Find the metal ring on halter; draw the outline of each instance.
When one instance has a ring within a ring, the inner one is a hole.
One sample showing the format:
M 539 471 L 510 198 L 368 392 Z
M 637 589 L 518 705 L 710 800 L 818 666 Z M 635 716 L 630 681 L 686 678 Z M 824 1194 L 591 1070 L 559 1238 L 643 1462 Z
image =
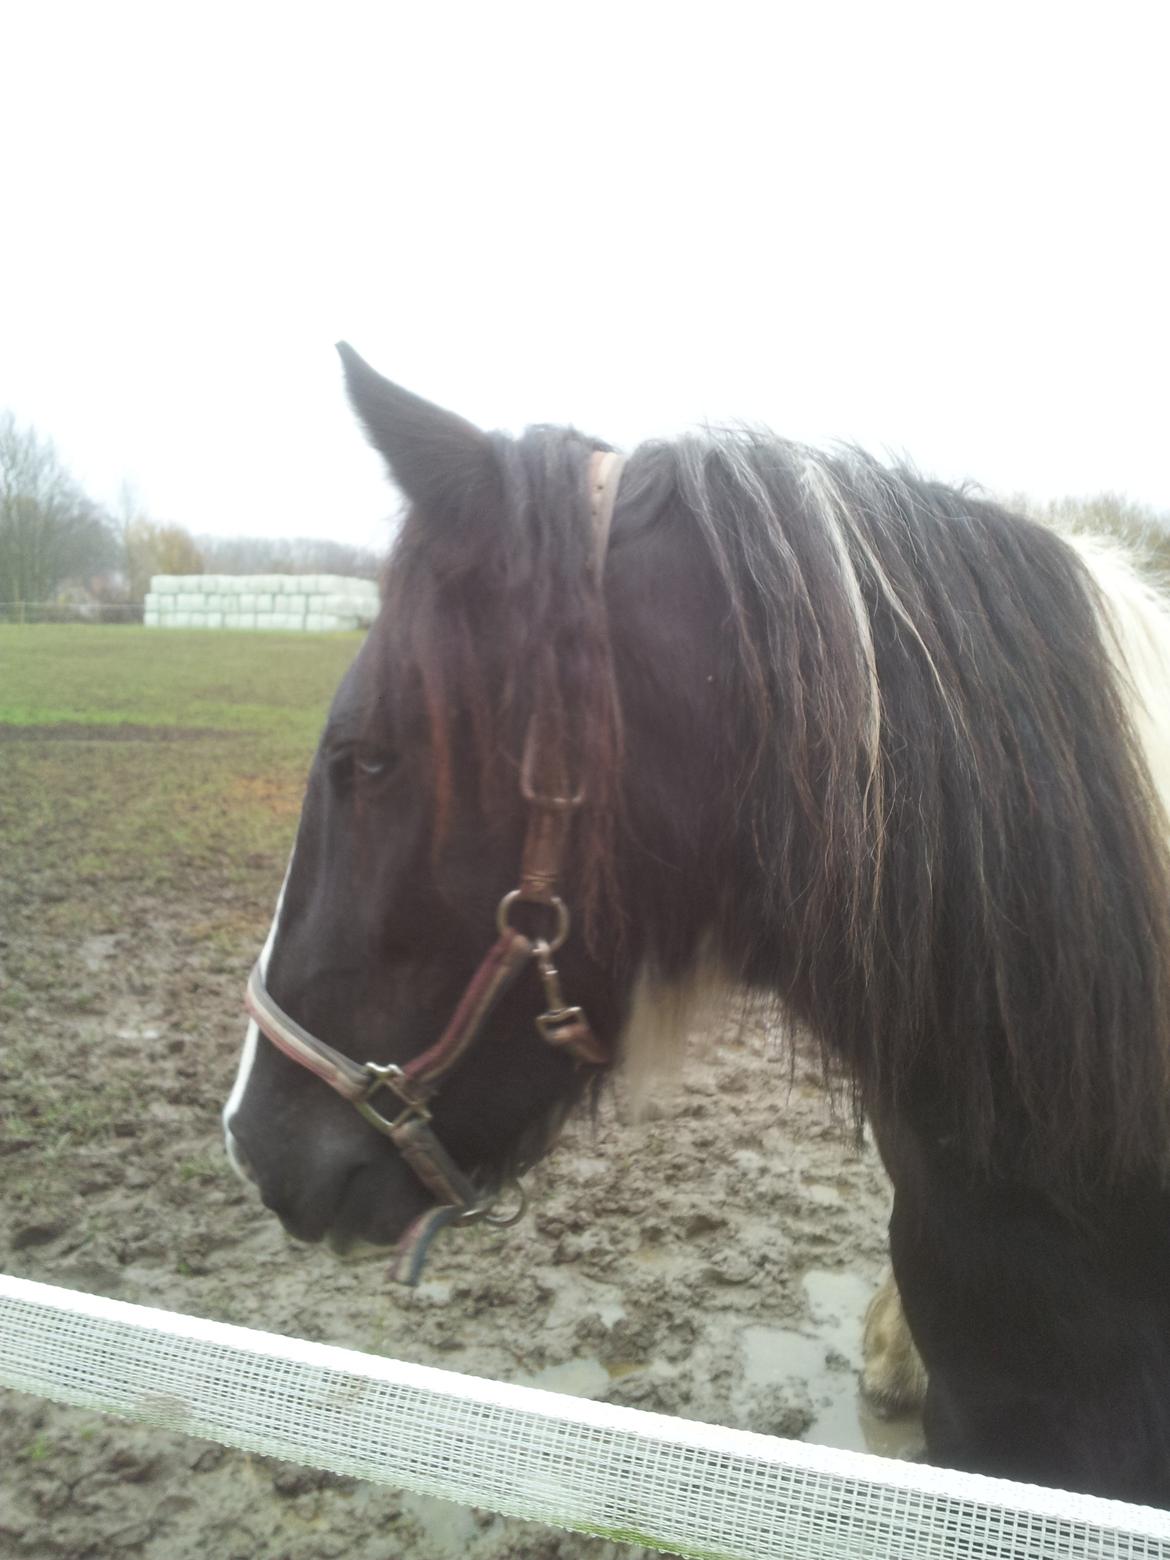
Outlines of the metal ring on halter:
M 528 899 L 521 889 L 514 889 L 504 896 L 497 909 L 497 926 L 501 934 L 516 931 L 508 918 L 512 905 L 519 902 L 543 907 L 553 911 L 557 918 L 555 933 L 549 938 L 544 940 L 550 953 L 557 951 L 567 939 L 570 928 L 570 913 L 564 902 L 556 895 L 547 900 Z
M 518 1201 L 515 1209 L 507 1213 L 495 1213 L 493 1202 L 459 1212 L 453 1222 L 460 1225 L 482 1222 L 494 1228 L 510 1228 L 519 1222 L 526 1212 L 528 1199 L 526 1191 L 519 1181 L 513 1180 L 506 1184 L 517 1194 Z

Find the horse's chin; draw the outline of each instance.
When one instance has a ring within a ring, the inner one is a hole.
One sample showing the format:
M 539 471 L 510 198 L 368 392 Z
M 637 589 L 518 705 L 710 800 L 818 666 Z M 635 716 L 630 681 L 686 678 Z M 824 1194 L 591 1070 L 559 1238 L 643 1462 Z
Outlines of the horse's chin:
M 430 1198 L 405 1167 L 387 1159 L 336 1168 L 332 1177 L 295 1183 L 292 1187 L 253 1169 L 253 1161 L 248 1161 L 252 1179 L 257 1183 L 262 1203 L 278 1217 L 287 1235 L 299 1244 L 324 1245 L 338 1257 L 353 1262 L 394 1246 L 416 1217 L 429 1206 Z
M 333 1256 L 346 1265 L 359 1265 L 372 1262 L 385 1262 L 388 1245 L 375 1243 L 359 1236 L 340 1231 L 331 1231 L 325 1237 L 325 1243 Z
M 333 1255 L 348 1260 L 359 1260 L 370 1253 L 384 1252 L 396 1244 L 417 1216 L 430 1206 L 431 1198 L 407 1167 L 394 1160 L 381 1159 L 359 1166 L 345 1178 L 321 1236 Z
M 290 1239 L 301 1245 L 323 1246 L 334 1256 L 347 1264 L 358 1263 L 380 1256 L 384 1258 L 388 1250 L 396 1244 L 409 1225 L 409 1220 L 405 1221 L 400 1229 L 365 1220 L 359 1210 L 352 1210 L 343 1203 L 329 1222 L 324 1223 L 315 1217 L 307 1217 L 276 1209 L 282 1227 Z

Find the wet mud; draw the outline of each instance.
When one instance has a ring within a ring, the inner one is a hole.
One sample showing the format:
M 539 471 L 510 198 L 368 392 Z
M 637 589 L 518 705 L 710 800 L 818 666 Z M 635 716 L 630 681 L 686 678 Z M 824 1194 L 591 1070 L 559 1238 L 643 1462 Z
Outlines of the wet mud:
M 653 1119 L 632 1120 L 619 1089 L 593 1122 L 574 1123 L 550 1159 L 529 1177 L 530 1215 L 511 1232 L 445 1232 L 416 1291 L 387 1287 L 379 1257 L 341 1262 L 324 1250 L 294 1245 L 226 1168 L 217 1125 L 242 1038 L 241 989 L 250 953 L 265 931 L 267 907 L 242 887 L 181 907 L 127 892 L 103 921 L 63 918 L 51 937 L 26 918 L 0 948 L 0 976 L 14 992 L 0 1065 L 7 1111 L 0 1139 L 0 1257 L 9 1273 L 449 1368 L 772 1434 L 907 1456 L 921 1444 L 917 1425 L 877 1420 L 857 1398 L 862 1315 L 884 1267 L 888 1191 L 874 1150 L 854 1146 L 849 1127 L 830 1112 L 815 1065 L 791 1062 L 764 1023 L 738 1020 L 694 1042 L 685 1071 L 659 1095 Z M 329 1560 L 455 1560 L 628 1556 L 631 1550 L 339 1478 L 5 1392 L 0 1430 L 0 1553 L 29 1560 L 91 1560 L 122 1554 L 158 1560 Z

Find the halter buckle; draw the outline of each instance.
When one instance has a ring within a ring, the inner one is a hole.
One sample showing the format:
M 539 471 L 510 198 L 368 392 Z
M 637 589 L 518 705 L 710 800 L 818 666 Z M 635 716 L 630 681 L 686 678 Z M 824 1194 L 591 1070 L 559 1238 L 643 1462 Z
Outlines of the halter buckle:
M 412 1092 L 406 1075 L 400 1067 L 394 1064 L 381 1065 L 366 1061 L 364 1070 L 369 1080 L 362 1095 L 353 1102 L 360 1114 L 381 1132 L 390 1134 L 411 1119 L 426 1121 L 431 1119 L 425 1101 Z M 394 1119 L 384 1116 L 370 1103 L 371 1098 L 380 1088 L 386 1088 L 396 1095 L 405 1107 Z

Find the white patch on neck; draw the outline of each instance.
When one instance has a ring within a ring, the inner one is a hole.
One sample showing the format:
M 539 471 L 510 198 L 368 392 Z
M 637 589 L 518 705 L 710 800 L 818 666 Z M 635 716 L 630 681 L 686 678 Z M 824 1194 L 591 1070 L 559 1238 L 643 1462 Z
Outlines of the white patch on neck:
M 1165 816 L 1166 837 L 1170 840 L 1170 601 L 1143 579 L 1127 549 L 1120 543 L 1096 536 L 1067 535 L 1063 538 L 1078 553 L 1102 592 L 1110 611 L 1104 634 L 1119 675 L 1131 719 Z
M 243 1179 L 247 1179 L 236 1155 L 230 1121 L 241 1105 L 247 1089 L 256 1054 L 259 1038 L 258 1025 L 249 1019 L 242 1053 L 234 1084 L 221 1116 L 225 1136 L 226 1150 L 234 1170 Z M 290 856 L 270 927 L 259 957 L 261 974 L 266 978 L 269 960 L 275 941 L 280 917 L 293 862 L 293 855 Z
M 677 979 L 669 980 L 645 965 L 635 979 L 630 1012 L 619 1046 L 619 1073 L 635 1117 L 643 1114 L 658 1085 L 678 1075 L 689 1036 L 713 1027 L 726 1015 L 741 988 L 713 954 L 710 939 L 704 939 L 692 968 Z

